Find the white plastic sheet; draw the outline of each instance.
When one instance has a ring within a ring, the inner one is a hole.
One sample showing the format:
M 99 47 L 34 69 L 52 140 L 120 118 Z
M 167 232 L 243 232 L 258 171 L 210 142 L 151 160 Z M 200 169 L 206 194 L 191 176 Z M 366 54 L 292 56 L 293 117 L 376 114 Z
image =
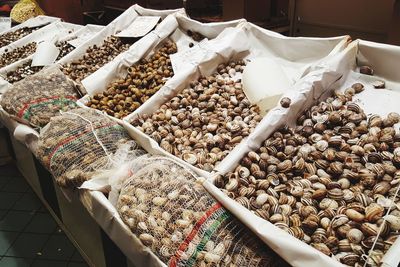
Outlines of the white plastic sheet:
M 26 27 L 30 27 L 29 28 L 40 26 L 62 20 L 60 18 L 52 17 L 51 16 L 39 15 L 39 16 L 29 19 L 22 23 L 15 26 L 10 29 L 0 32 L 0 35 L 8 32 L 12 32 L 19 29 Z
M 38 43 L 42 41 L 54 41 L 69 35 L 83 28 L 83 26 L 59 21 L 56 21 L 34 32 L 29 35 L 14 42 L 7 46 L 0 48 L 0 54 L 4 53 L 6 50 L 10 51 L 18 47 L 21 47 L 29 43 L 34 42 Z M 23 64 L 29 60 L 32 59 L 33 55 L 21 59 L 11 64 L 0 69 L 0 76 L 2 76 L 7 72 L 14 69 Z M 10 84 L 2 78 L 0 77 L 0 90 L 0 94 L 5 92 L 9 87 Z
M 209 178 L 210 174 L 193 166 L 161 149 L 155 141 L 128 123 L 132 118 L 139 114 L 151 114 L 161 106 L 165 102 L 170 99 L 183 89 L 190 81 L 195 80 L 202 74 L 207 75 L 211 74 L 217 67 L 221 63 L 225 62 L 239 54 L 247 53 L 249 47 L 245 39 L 245 34 L 243 30 L 239 28 L 226 28 L 218 37 L 207 42 L 200 58 L 201 62 L 199 66 L 192 65 L 183 72 L 177 74 L 169 80 L 166 83 L 159 91 L 132 114 L 124 118 L 124 125 L 132 137 L 147 151 L 152 154 L 162 155 L 174 158 L 175 160 L 191 169 L 203 177 Z
M 46 40 L 52 40 L 56 36 L 62 37 L 67 35 L 82 28 L 83 26 L 75 24 L 58 21 L 45 26 L 38 30 L 4 47 L 0 48 L 0 53 L 4 53 L 6 50 L 10 51 L 14 49 L 25 45 L 33 41 L 38 42 Z
M 100 92 L 104 91 L 111 82 L 116 79 L 125 77 L 127 73 L 127 68 L 129 67 L 144 57 L 149 57 L 154 51 L 154 50 L 164 42 L 166 38 L 169 38 L 177 44 L 178 52 L 189 50 L 188 42 L 198 43 L 187 35 L 187 30 L 195 31 L 200 33 L 208 39 L 213 39 L 227 27 L 234 27 L 245 21 L 241 20 L 219 23 L 200 23 L 188 18 L 183 13 L 178 13 L 164 19 L 157 27 L 157 28 L 131 46 L 129 50 L 119 56 L 86 78 L 82 82 L 89 95 L 93 95 Z M 87 97 L 80 102 L 85 103 Z
M 345 49 L 326 58 L 326 60 L 312 67 L 302 83 L 296 83 L 294 87 L 300 86 L 299 90 L 287 92 L 287 96 L 293 100 L 289 110 L 278 107 L 270 111 L 258 129 L 236 150 L 229 155 L 229 163 L 219 168 L 221 174 L 234 170 L 242 157 L 251 150 L 256 150 L 267 137 L 284 124 L 294 125 L 298 114 L 318 101 L 324 100 L 335 90 L 344 90 L 356 82 L 362 82 L 365 86 L 365 90 L 353 98 L 364 110 L 368 114 L 378 114 L 385 117 L 389 112 L 400 112 L 400 107 L 397 103 L 400 99 L 400 74 L 394 75 L 392 71 L 385 72 L 386 68 L 393 67 L 400 58 L 400 49 L 397 47 L 362 41 L 357 41 L 352 43 Z M 341 264 L 302 242 L 294 238 L 251 212 L 225 195 L 208 180 L 204 184 L 207 190 L 272 248 L 283 257 L 286 261 L 294 266 L 336 266 Z M 400 260 L 399 251 L 400 243 L 398 239 L 382 260 L 383 266 L 397 267 Z M 376 72 L 378 76 L 369 76 L 358 73 L 358 67 L 365 64 L 372 66 Z M 387 83 L 387 89 L 374 89 L 371 83 L 376 79 L 384 79 Z M 384 62 L 391 62 L 392 66 L 386 66 Z
M 35 145 L 36 142 L 39 135 L 37 131 L 30 127 L 19 123 L 16 121 L 10 118 L 9 114 L 0 107 L 0 122 L 4 124 L 17 140 L 26 145 L 30 148 Z M 103 26 L 93 25 L 88 25 L 75 31 L 60 37 L 59 41 L 64 41 L 69 40 L 76 37 L 78 40 L 82 35 L 86 40 L 95 34 L 98 30 L 103 28 Z M 15 69 L 22 64 L 32 59 L 32 56 L 31 56 L 15 63 L 4 68 L 0 69 L 0 76 L 6 74 L 6 73 Z M 4 80 L 5 79 L 0 78 L 0 92 L 8 89 L 12 85 Z M 66 26 L 72 25 L 67 23 Z M 58 29 L 56 28 L 49 28 L 52 29 Z
M 321 74 L 325 77 L 323 83 L 331 83 L 340 78 L 339 74 L 326 72 L 323 68 L 317 65 L 325 59 L 333 57 L 347 45 L 347 36 L 327 39 L 313 38 L 309 39 L 303 38 L 305 45 L 297 39 L 285 37 L 275 33 L 260 29 L 252 24 L 242 21 L 236 28 L 225 28 L 217 38 L 202 43 L 201 47 L 197 48 L 196 58 L 189 62 L 184 72 L 177 74 L 166 83 L 164 87 L 133 113 L 124 119 L 124 125 L 130 133 L 149 153 L 163 155 L 171 157 L 190 168 L 198 174 L 207 178 L 211 178 L 212 174 L 197 168 L 166 152 L 152 139 L 128 123 L 132 118 L 140 114 L 151 114 L 155 111 L 164 103 L 176 95 L 188 85 L 190 81 L 196 80 L 200 75 L 209 75 L 214 72 L 218 65 L 233 59 L 249 59 L 260 56 L 275 58 L 291 79 L 291 81 L 296 81 L 288 94 L 293 94 L 306 99 L 313 94 L 320 94 L 323 89 L 320 79 Z M 277 108 L 265 117 L 256 128 L 255 132 L 262 134 L 272 132 L 269 126 L 272 120 L 278 123 L 280 118 L 287 110 Z M 225 170 L 240 159 L 236 155 L 242 155 L 246 149 L 246 138 L 240 145 L 236 146 L 230 154 L 216 166 L 216 170 Z M 302 71 L 292 75 L 292 69 L 301 66 Z M 287 51 L 297 51 L 297 56 L 292 52 Z M 269 89 L 266 84 L 265 90 Z M 299 111 L 302 106 L 298 105 Z
M 11 30 L 11 18 L 9 17 L 0 17 L 0 32 L 5 32 L 9 30 L 10 28 Z
M 104 26 L 94 25 L 89 24 L 81 28 L 66 35 L 60 36 L 54 36 L 58 38 L 53 39 L 54 42 L 63 41 L 73 40 L 77 43 L 83 43 L 89 40 L 100 30 L 104 28 Z M 16 69 L 29 61 L 33 59 L 33 55 L 29 56 L 0 69 L 0 93 L 2 93 L 8 88 L 12 85 L 2 77 L 6 77 L 7 73 Z
M 101 45 L 106 38 L 112 35 L 114 35 L 118 32 L 126 28 L 139 16 L 159 16 L 163 19 L 167 17 L 170 13 L 171 14 L 178 12 L 184 13 L 183 9 L 170 10 L 166 10 L 162 11 L 143 8 L 136 4 L 132 6 L 122 13 L 120 16 L 115 19 L 102 30 L 99 32 L 88 41 L 78 47 L 75 50 L 58 62 L 61 65 L 68 63 L 72 61 L 81 58 L 85 54 L 87 49 L 91 46 L 96 45 Z

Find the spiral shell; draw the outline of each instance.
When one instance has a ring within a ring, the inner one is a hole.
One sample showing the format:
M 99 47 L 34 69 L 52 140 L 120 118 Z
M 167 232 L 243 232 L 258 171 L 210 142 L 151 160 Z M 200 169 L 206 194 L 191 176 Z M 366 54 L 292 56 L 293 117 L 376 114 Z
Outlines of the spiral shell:
M 400 229 L 400 217 L 398 216 L 393 215 L 389 214 L 384 217 L 387 222 L 389 223 L 391 230 L 395 231 L 399 231 Z
M 353 209 L 347 209 L 346 211 L 346 215 L 349 219 L 354 221 L 357 222 L 363 222 L 365 217 L 364 215 L 357 211 Z
M 383 216 L 384 210 L 384 208 L 378 204 L 374 203 L 365 208 L 365 216 L 366 220 L 370 222 L 374 222 L 376 221 Z
M 323 243 L 312 243 L 311 246 L 328 256 L 331 254 L 331 251 L 327 245 Z
M 328 198 L 324 198 L 324 200 L 323 198 L 319 204 L 319 207 L 324 210 L 327 209 L 334 209 L 338 208 L 338 204 L 335 200 Z
M 364 239 L 364 235 L 361 230 L 355 229 L 351 229 L 351 230 L 347 232 L 347 239 L 352 243 L 358 244 Z
M 154 241 L 154 237 L 152 235 L 145 233 L 139 235 L 139 238 L 144 245 L 146 246 L 150 246 L 152 245 Z

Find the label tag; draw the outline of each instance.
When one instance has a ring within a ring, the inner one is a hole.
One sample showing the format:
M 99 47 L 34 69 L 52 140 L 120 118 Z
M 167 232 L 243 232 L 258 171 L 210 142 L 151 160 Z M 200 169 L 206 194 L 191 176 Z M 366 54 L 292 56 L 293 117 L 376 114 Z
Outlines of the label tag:
M 9 17 L 0 17 L 0 33 L 4 31 L 9 30 L 11 27 L 11 18 Z
M 141 37 L 145 35 L 151 31 L 156 25 L 161 18 L 160 16 L 139 16 L 134 20 L 132 24 L 129 25 L 127 29 L 124 30 L 117 34 L 116 35 L 116 36 L 121 37 Z
M 58 56 L 60 52 L 53 42 L 49 41 L 44 41 L 40 43 L 39 43 L 36 49 L 36 51 L 33 57 L 31 66 L 46 66 L 51 64 L 54 63 Z

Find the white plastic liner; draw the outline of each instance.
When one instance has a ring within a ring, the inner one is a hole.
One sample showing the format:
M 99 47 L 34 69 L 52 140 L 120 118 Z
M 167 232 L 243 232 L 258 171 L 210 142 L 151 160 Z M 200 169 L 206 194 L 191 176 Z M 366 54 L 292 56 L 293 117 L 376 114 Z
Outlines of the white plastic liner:
M 333 74 L 326 73 L 323 67 L 318 65 L 325 59 L 333 57 L 347 46 L 347 36 L 332 38 L 302 38 L 302 42 L 295 38 L 289 38 L 261 29 L 254 25 L 243 21 L 235 28 L 226 28 L 217 38 L 198 44 L 183 54 L 193 61 L 188 60 L 184 70 L 167 81 L 164 87 L 133 113 L 123 119 L 125 126 L 133 138 L 137 140 L 143 148 L 152 154 L 164 155 L 171 157 L 190 168 L 198 174 L 206 178 L 211 178 L 212 174 L 197 168 L 172 155 L 161 149 L 157 143 L 148 136 L 129 124 L 130 120 L 140 114 L 151 114 L 155 111 L 164 103 L 176 95 L 188 85 L 190 81 L 196 80 L 201 75 L 207 76 L 214 72 L 219 64 L 228 62 L 233 59 L 250 59 L 260 56 L 269 56 L 275 58 L 280 65 L 287 73 L 291 80 L 296 81 L 290 91 L 294 93 L 301 92 L 305 94 L 310 94 L 314 82 L 318 83 L 321 75 L 329 76 Z M 283 109 L 276 114 L 267 115 L 256 128 L 256 132 L 265 132 L 271 119 L 276 121 L 276 116 L 280 117 Z M 223 170 L 230 167 L 234 163 L 228 155 L 220 164 L 216 166 L 216 170 Z M 240 144 L 232 150 L 231 154 L 237 155 L 242 153 Z M 339 75 L 335 74 L 332 78 L 335 82 Z M 293 71 L 301 67 L 302 71 Z M 265 90 L 270 89 L 266 83 Z M 245 138 L 241 143 L 247 143 Z
M 113 35 L 129 26 L 138 16 L 160 16 L 163 20 L 169 15 L 178 12 L 185 14 L 184 9 L 166 10 L 161 11 L 159 10 L 147 9 L 135 4 L 122 13 L 122 14 L 115 19 L 102 30 L 99 32 L 88 41 L 81 45 L 76 49 L 58 62 L 61 65 L 68 63 L 72 61 L 81 58 L 85 54 L 87 49 L 91 46 L 96 45 L 101 45 L 106 38 Z
M 256 149 L 259 145 L 259 140 L 263 140 L 284 123 L 294 123 L 297 114 L 316 101 L 325 98 L 331 91 L 339 88 L 343 89 L 355 81 L 361 81 L 367 85 L 365 91 L 359 95 L 361 107 L 367 112 L 377 112 L 382 115 L 392 111 L 399 111 L 399 107 L 387 103 L 395 103 L 399 99 L 400 81 L 400 76 L 396 68 L 400 59 L 400 48 L 392 46 L 362 41 L 351 44 L 346 50 L 334 55 L 330 55 L 324 60 L 320 60 L 319 64 L 310 67 L 302 74 L 307 76 L 304 80 L 296 81 L 295 86 L 302 90 L 288 92 L 287 95 L 293 100 L 290 109 L 284 110 L 278 107 L 270 111 L 263 122 L 266 128 L 259 127 L 249 139 L 241 145 L 240 149 L 235 150 L 230 155 L 234 155 L 225 168 L 216 168 L 223 173 L 233 169 L 243 155 L 251 149 Z M 280 230 L 274 226 L 256 216 L 229 198 L 207 181 L 205 187 L 236 216 L 249 227 L 272 248 L 278 249 L 279 254 L 294 266 L 336 266 L 340 264 Z M 128 250 L 136 240 L 126 235 L 127 227 L 123 225 L 117 214 L 115 209 L 100 192 L 83 192 L 91 196 L 81 200 L 98 222 L 121 248 L 127 246 L 123 251 L 130 256 L 138 252 Z M 367 64 L 374 68 L 376 74 L 373 79 L 377 78 L 386 80 L 386 87 L 392 90 L 379 90 L 373 89 L 366 83 L 371 82 L 371 78 L 360 74 L 355 71 L 356 63 L 360 65 Z M 385 266 L 396 266 L 400 260 L 397 252 L 399 248 L 399 242 L 396 243 L 383 259 Z M 210 62 L 205 60 L 202 65 L 176 78 L 182 82 L 187 82 L 197 77 L 202 66 Z M 145 261 L 143 266 L 154 266 L 149 262 Z M 276 34 L 271 34 L 268 38 L 273 38 Z M 296 52 L 301 55 L 301 50 Z M 176 82 L 177 86 L 182 83 Z
M 131 46 L 129 50 L 121 54 L 111 62 L 105 65 L 94 73 L 83 80 L 82 83 L 90 96 L 105 90 L 108 84 L 117 79 L 125 77 L 127 73 L 127 68 L 134 64 L 144 57 L 149 57 L 168 37 L 177 44 L 178 52 L 189 50 L 189 43 L 197 44 L 198 43 L 186 34 L 188 30 L 194 31 L 200 33 L 208 39 L 214 39 L 226 28 L 231 27 L 235 27 L 244 22 L 244 19 L 219 23 L 201 23 L 193 20 L 178 12 L 175 16 L 169 16 L 163 20 L 157 28 Z M 86 97 L 82 102 L 86 102 Z
M 34 42 L 38 43 L 42 41 L 50 41 L 54 42 L 60 38 L 67 36 L 83 28 L 83 26 L 75 24 L 67 23 L 59 21 L 56 21 L 32 33 L 31 34 L 12 43 L 7 46 L 0 48 L 0 55 L 6 51 L 10 51 L 18 47 L 21 47 L 29 43 Z M 33 55 L 27 56 L 29 57 L 19 59 L 19 60 L 11 64 L 0 69 L 1 74 L 4 69 L 13 69 L 22 64 L 33 57 Z M 4 93 L 4 91 L 8 88 L 10 84 L 6 81 L 0 77 L 0 94 Z
M 285 124 L 294 125 L 298 114 L 318 101 L 324 100 L 335 90 L 344 90 L 356 82 L 362 82 L 365 86 L 365 91 L 353 97 L 353 101 L 357 102 L 366 114 L 378 114 L 385 117 L 389 112 L 400 112 L 400 107 L 398 103 L 400 99 L 400 73 L 395 74 L 391 69 L 395 66 L 400 58 L 400 47 L 391 46 L 359 40 L 350 44 L 347 48 L 310 69 L 308 77 L 313 76 L 313 80 L 306 79 L 310 89 L 304 88 L 298 91 L 290 91 L 287 95 L 293 100 L 289 110 L 278 107 L 270 111 L 260 127 L 243 143 L 241 147 L 229 155 L 229 161 L 219 173 L 232 172 L 246 152 L 257 149 L 266 138 L 281 126 Z M 279 229 L 267 221 L 257 216 L 224 194 L 212 184 L 212 180 L 203 184 L 211 194 L 261 238 L 268 245 L 275 250 L 288 262 L 294 266 L 342 266 L 339 262 L 330 258 L 299 240 Z M 397 240 L 381 261 L 383 265 L 393 267 L 398 266 L 400 259 L 398 252 L 400 248 L 400 240 Z M 368 76 L 359 73 L 358 66 L 369 65 L 375 70 L 376 76 Z M 378 79 L 386 81 L 386 89 L 374 89 L 371 83 Z M 297 82 L 296 86 L 301 86 Z
M 0 48 L 0 54 L 4 53 L 6 50 L 10 51 L 18 47 L 20 47 L 34 41 L 37 42 L 48 40 L 50 41 L 54 38 L 58 39 L 60 37 L 65 36 L 69 34 L 82 28 L 83 26 L 75 24 L 58 21 L 50 24 L 41 28 L 41 29 L 37 30 L 30 34 L 12 43 L 7 46 Z
M 41 15 L 38 16 L 30 19 L 29 19 L 24 22 L 13 27 L 7 30 L 0 32 L 0 35 L 8 32 L 12 32 L 19 29 L 26 27 L 30 27 L 30 28 L 43 25 L 45 24 L 52 23 L 57 21 L 61 21 L 61 19 L 56 17 Z
M 87 41 L 91 38 L 100 30 L 104 28 L 104 26 L 88 24 L 89 25 L 84 26 L 77 30 L 65 36 L 61 36 L 53 42 L 73 40 L 78 40 L 83 42 Z M 29 56 L 2 68 L 0 68 L 0 92 L 4 92 L 11 84 L 2 77 L 6 77 L 7 73 L 16 69 L 24 64 L 33 58 L 33 54 Z

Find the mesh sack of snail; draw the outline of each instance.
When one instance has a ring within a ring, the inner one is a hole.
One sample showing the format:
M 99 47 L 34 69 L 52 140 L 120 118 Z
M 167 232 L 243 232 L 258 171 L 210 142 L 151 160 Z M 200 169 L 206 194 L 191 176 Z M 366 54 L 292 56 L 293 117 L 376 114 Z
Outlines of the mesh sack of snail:
M 124 146 L 128 141 L 129 147 L 130 159 L 143 153 L 139 147 L 128 135 L 124 128 L 115 121 L 107 117 L 106 115 L 91 109 L 79 108 L 64 113 L 59 116 L 53 117 L 48 125 L 42 129 L 35 151 L 36 156 L 52 174 L 60 186 L 67 187 L 75 187 L 79 186 L 93 176 L 97 170 L 103 170 L 112 165 L 119 148 Z
M 219 65 L 216 72 L 208 77 L 200 77 L 197 81 L 191 82 L 189 87 L 185 89 L 169 101 L 165 103 L 156 111 L 152 115 L 142 114 L 132 119 L 130 123 L 151 137 L 166 151 L 201 169 L 211 172 L 218 163 L 238 144 L 253 131 L 262 118 L 259 107 L 251 104 L 243 92 L 241 81 L 234 78 L 238 73 L 242 73 L 245 65 L 244 61 L 240 60 Z
M 95 45 L 88 48 L 83 56 L 73 61 L 62 66 L 62 71 L 68 76 L 75 81 L 79 82 L 88 76 L 96 71 L 109 62 L 113 60 L 116 56 L 125 51 L 130 47 L 131 43 L 127 43 L 119 37 L 113 36 L 109 36 L 104 40 L 103 44 L 99 46 Z
M 170 266 L 288 266 L 283 260 L 262 242 L 208 194 L 192 173 L 172 160 L 161 157 L 148 158 L 139 171 L 134 171 L 133 175 L 124 182 L 118 199 L 117 208 L 123 220 L 139 238 L 143 244 L 151 249 L 159 259 Z
M 30 76 L 23 80 L 15 83 L 2 96 L 0 103 L 4 110 L 9 113 L 12 117 L 21 122 L 36 127 L 43 127 L 49 122 L 50 118 L 57 115 L 61 111 L 65 111 L 71 109 L 76 108 L 76 103 L 78 96 L 76 89 L 72 81 L 68 79 L 58 68 L 49 68 L 37 74 Z
M 272 134 L 257 151 L 250 151 L 242 160 L 234 171 L 216 177 L 214 184 L 236 201 L 290 234 L 307 243 L 327 255 L 331 255 L 344 264 L 354 266 L 365 264 L 369 266 L 377 266 L 384 255 L 399 235 L 400 223 L 400 215 L 398 191 L 400 183 L 400 134 L 395 132 L 394 124 L 398 123 L 400 116 L 396 113 L 389 113 L 385 119 L 375 114 L 368 117 L 356 102 L 352 101 L 354 94 L 364 90 L 364 85 L 357 83 L 343 93 L 337 92 L 333 96 L 304 112 L 297 120 L 297 125 L 293 128 L 286 126 Z
M 115 81 L 108 85 L 104 92 L 94 95 L 86 104 L 87 106 L 104 111 L 108 114 L 117 118 L 122 118 L 132 113 L 157 92 L 158 92 L 168 79 L 174 75 L 169 54 L 177 53 L 177 46 L 173 41 L 167 40 L 156 52 L 147 59 L 142 59 L 137 63 L 128 68 L 126 77 Z
M 32 60 L 28 60 L 28 61 L 14 70 L 6 73 L 3 78 L 10 83 L 14 83 L 23 79 L 38 72 L 44 68 L 43 66 L 31 66 L 32 62 Z M 60 51 L 59 55 L 55 61 L 59 60 L 68 54 L 75 49 L 75 48 L 66 41 L 60 41 L 62 42 L 57 42 L 56 45 Z

